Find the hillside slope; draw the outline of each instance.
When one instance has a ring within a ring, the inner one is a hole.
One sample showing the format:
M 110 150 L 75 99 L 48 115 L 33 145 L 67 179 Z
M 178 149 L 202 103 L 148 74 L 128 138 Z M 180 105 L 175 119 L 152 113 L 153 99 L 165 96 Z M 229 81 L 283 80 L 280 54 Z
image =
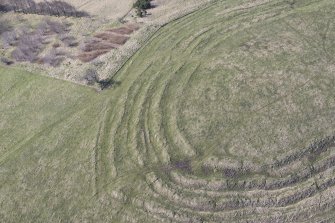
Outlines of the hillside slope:
M 335 222 L 335 132 L 335 94 L 334 57 L 335 49 L 334 2 L 330 0 L 299 0 L 295 1 L 265 0 L 248 1 L 228 0 L 220 1 L 162 27 L 143 48 L 136 53 L 114 77 L 121 84 L 111 89 L 98 93 L 88 88 L 15 69 L 0 66 L 0 218 L 4 222 L 276 222 Z

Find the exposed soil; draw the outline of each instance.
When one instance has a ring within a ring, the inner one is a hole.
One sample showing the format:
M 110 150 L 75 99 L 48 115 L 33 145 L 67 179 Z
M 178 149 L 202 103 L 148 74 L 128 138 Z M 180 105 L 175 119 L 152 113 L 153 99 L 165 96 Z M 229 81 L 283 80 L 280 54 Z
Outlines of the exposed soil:
M 78 59 L 79 59 L 83 62 L 88 62 L 93 60 L 99 56 L 105 54 L 111 50 L 106 49 L 104 50 L 96 50 L 88 52 L 84 52 L 78 55 Z
M 89 62 L 106 53 L 110 52 L 110 50 L 117 48 L 125 44 L 129 39 L 131 34 L 140 28 L 137 24 L 127 24 L 126 26 L 112 29 L 109 29 L 104 32 L 98 33 L 94 35 L 94 38 L 86 42 L 83 47 L 82 52 L 78 55 L 78 59 L 79 59 L 83 62 Z

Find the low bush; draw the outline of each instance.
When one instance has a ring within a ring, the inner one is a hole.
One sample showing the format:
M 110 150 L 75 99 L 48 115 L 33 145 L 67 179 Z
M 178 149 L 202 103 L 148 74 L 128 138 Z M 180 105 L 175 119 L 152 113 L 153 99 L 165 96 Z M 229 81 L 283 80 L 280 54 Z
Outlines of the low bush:
M 89 68 L 91 69 L 86 70 L 84 78 L 84 81 L 85 79 L 88 85 L 93 85 L 98 81 L 97 74 L 96 70 Z
M 41 62 L 44 64 L 46 64 L 53 67 L 57 67 L 58 66 L 64 61 L 65 57 L 57 56 L 53 54 L 50 54 L 46 55 L 46 56 L 42 58 Z
M 96 83 L 98 84 L 101 90 L 103 90 L 111 87 L 115 85 L 119 85 L 121 83 L 112 79 L 113 78 L 107 79 L 99 80 L 97 71 L 94 69 L 90 68 L 88 69 L 87 69 L 84 76 L 84 80 L 86 81 L 88 85 L 93 85 Z
M 60 40 L 68 47 L 75 47 L 79 45 L 79 44 L 75 37 L 67 35 L 62 35 L 64 36 L 61 36 Z
M 1 34 L 1 36 L 3 43 L 5 47 L 14 46 L 17 44 L 18 39 L 18 35 L 16 31 L 7 31 L 9 32 L 5 32 Z
M 26 33 L 24 32 L 20 37 L 18 41 L 17 40 L 17 45 L 16 49 L 12 52 L 12 57 L 17 61 L 21 61 L 21 62 L 25 61 L 34 62 L 38 59 L 39 52 L 40 53 L 44 47 L 43 43 L 44 39 L 40 34 L 36 33 Z
M 102 90 L 110 88 L 113 86 L 116 86 L 122 84 L 118 81 L 116 81 L 111 78 L 112 79 L 109 79 L 99 80 L 98 83 L 101 89 Z
M 5 57 L 1 57 L 0 61 L 4 64 L 7 65 L 11 65 L 15 62 Z
M 45 22 L 47 26 L 50 33 L 55 34 L 63 34 L 69 32 L 69 26 L 66 24 L 59 22 L 48 20 Z
M 10 31 L 12 28 L 9 24 L 9 22 L 5 20 L 1 19 L 0 22 L 0 35 L 3 33 Z

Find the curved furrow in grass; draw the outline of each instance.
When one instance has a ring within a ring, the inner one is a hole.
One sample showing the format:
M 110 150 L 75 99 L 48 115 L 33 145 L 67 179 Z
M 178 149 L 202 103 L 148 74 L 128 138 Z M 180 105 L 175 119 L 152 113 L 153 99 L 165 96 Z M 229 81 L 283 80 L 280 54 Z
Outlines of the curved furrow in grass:
M 217 0 L 202 9 L 189 14 L 162 27 L 120 70 L 113 78 L 119 85 L 100 93 L 100 98 L 66 84 L 62 88 L 45 81 L 37 82 L 33 77 L 17 78 L 7 77 L 0 79 L 12 84 L 0 83 L 0 99 L 1 103 L 0 124 L 0 150 L 6 152 L 0 158 L 0 177 L 5 183 L 0 186 L 2 207 L 0 214 L 4 219 L 45 221 L 136 222 L 249 222 L 331 222 L 334 217 L 335 195 L 335 140 L 334 133 L 335 119 L 334 62 L 332 57 L 335 28 L 333 23 L 335 4 L 330 0 Z M 25 108 L 25 102 L 14 104 L 21 97 L 32 108 Z M 38 89 L 33 86 L 46 84 L 52 86 Z M 46 118 L 33 117 L 43 113 Z M 27 214 L 37 211 L 41 216 Z M 46 201 L 50 208 L 41 207 Z M 47 97 L 46 103 L 37 102 Z M 47 91 L 44 98 L 38 96 Z M 21 128 L 20 123 L 29 123 Z
M 142 149 L 147 151 L 151 148 L 151 152 L 157 153 L 156 151 L 152 151 L 152 147 L 143 141 L 145 137 L 148 141 L 148 132 L 145 131 L 146 127 L 145 126 L 146 115 L 144 114 L 148 112 L 147 109 L 147 105 L 150 101 L 157 90 L 156 86 L 160 83 L 162 77 L 167 78 L 161 75 L 162 70 L 160 71 L 153 71 L 151 75 L 145 74 L 151 78 L 143 81 L 142 86 L 145 86 L 145 90 L 139 92 L 137 95 L 141 95 L 141 100 L 135 100 L 140 102 L 138 106 L 139 107 L 135 107 L 131 108 L 137 113 L 132 117 L 134 118 L 130 117 L 129 122 L 128 128 L 135 130 L 132 139 L 134 142 L 137 141 L 137 145 L 142 145 Z M 160 60 L 157 60 L 155 63 L 161 64 L 162 67 L 171 61 L 164 59 Z M 148 164 L 152 161 L 151 160 L 147 160 Z M 134 123 L 134 119 L 138 121 Z M 133 127 L 135 123 L 136 128 Z M 148 148 L 145 147 L 147 144 Z M 172 74 L 174 73 L 172 70 Z M 135 147 L 134 145 L 131 147 Z M 166 77 L 170 78 L 169 76 Z
M 115 152 L 116 161 L 117 168 L 131 166 L 133 165 L 138 166 L 139 164 L 136 160 L 136 158 L 132 152 L 137 152 L 133 150 L 128 150 L 127 146 L 127 142 L 129 139 L 129 134 L 126 122 L 129 114 L 130 114 L 135 98 L 137 95 L 136 93 L 137 89 L 141 87 L 140 85 L 136 84 L 136 82 L 143 78 L 141 74 L 145 74 L 145 71 L 151 67 L 151 62 L 145 66 L 145 68 L 141 72 L 131 84 L 130 87 L 125 89 L 126 95 L 121 96 L 119 100 L 120 104 L 119 110 L 122 110 L 122 114 L 117 121 L 115 133 L 115 139 L 113 143 L 114 144 Z M 132 159 L 128 161 L 128 155 Z M 123 163 L 128 162 L 130 163 Z M 121 165 L 118 164 L 121 163 Z
M 99 128 L 97 133 L 95 145 L 93 151 L 92 159 L 94 171 L 93 179 L 94 184 L 93 186 L 94 190 L 93 195 L 97 196 L 102 188 L 101 187 L 106 184 L 106 180 L 115 177 L 116 172 L 111 151 L 108 146 L 109 130 L 106 126 L 109 122 L 112 113 L 110 100 L 108 100 L 104 103 L 104 107 L 101 111 L 102 115 L 101 113 L 102 118 L 99 123 Z
M 259 17 L 261 18 L 258 20 L 254 19 L 255 15 L 250 15 L 245 12 L 243 16 L 239 15 L 226 15 L 219 20 L 210 25 L 211 28 L 212 29 L 200 35 L 190 43 L 187 46 L 185 50 L 187 51 L 189 55 L 196 55 L 200 51 L 204 54 L 209 53 L 210 55 L 212 49 L 218 48 L 228 38 L 233 36 L 237 33 L 242 32 L 247 30 L 251 27 L 256 24 L 261 26 L 261 22 L 265 23 L 285 17 L 279 13 L 284 10 L 288 8 L 284 5 L 278 8 L 274 5 L 267 6 L 266 10 L 261 11 Z M 269 14 L 268 18 L 266 16 Z
M 156 129 L 154 135 L 151 135 L 150 132 L 148 133 L 152 138 L 154 143 L 153 148 L 158 150 L 157 152 L 160 153 L 159 151 L 162 147 L 167 147 L 163 150 L 172 150 L 171 145 L 168 144 L 167 139 L 164 128 L 160 127 L 162 126 L 161 120 L 165 117 L 160 116 L 164 114 L 159 112 L 159 106 L 161 102 L 161 98 L 163 97 L 164 89 L 166 89 L 166 85 L 170 79 L 171 79 L 176 75 L 183 65 L 179 65 L 177 69 L 170 70 L 170 75 L 163 75 L 159 72 L 157 73 L 157 77 L 151 86 L 148 93 L 146 97 L 146 103 L 150 104 L 148 112 L 148 117 L 155 113 L 155 117 L 149 118 L 148 123 L 149 121 L 152 127 Z M 168 154 L 164 155 L 163 156 L 166 161 L 166 155 L 171 154 L 169 151 Z M 143 117 L 143 112 L 140 117 Z M 144 106 L 145 108 L 145 103 Z
M 176 186 L 171 182 L 165 182 L 158 178 L 152 185 L 154 191 L 167 200 L 169 200 L 176 206 L 180 206 L 189 208 L 195 211 L 204 211 L 217 212 L 223 210 L 235 210 L 243 208 L 251 207 L 255 208 L 256 207 L 268 208 L 273 207 L 283 207 L 294 204 L 323 191 L 330 187 L 333 187 L 335 183 L 335 179 L 329 178 L 331 179 L 319 180 L 317 184 L 313 178 L 305 182 L 294 187 L 289 185 L 286 187 L 279 190 L 263 190 L 244 192 L 243 187 L 239 190 L 233 190 L 226 192 L 212 194 L 209 196 L 205 190 L 203 194 L 196 194 L 191 190 L 187 190 L 181 187 Z M 323 174 L 328 175 L 335 170 L 333 168 L 315 177 L 320 178 Z M 239 193 L 235 192 L 239 191 Z
M 183 210 L 183 212 L 188 212 L 190 213 L 186 216 L 193 216 L 192 219 L 196 216 L 207 216 L 211 216 L 215 215 L 215 218 L 209 217 L 207 218 L 210 219 L 216 219 L 216 222 L 219 218 L 221 220 L 225 219 L 226 220 L 230 219 L 230 220 L 234 219 L 232 216 L 237 216 L 236 214 L 239 213 L 240 216 L 242 212 L 243 214 L 241 215 L 248 215 L 252 217 L 255 213 L 254 212 L 254 208 L 250 209 L 250 211 L 246 211 L 245 207 L 239 207 L 244 209 L 244 211 L 240 211 L 236 212 L 237 210 L 229 208 L 229 205 L 224 207 L 224 214 L 226 211 L 231 214 L 225 214 L 222 216 L 223 213 L 217 212 L 219 213 L 213 214 L 213 211 L 209 212 L 204 212 L 197 210 L 195 212 L 191 211 L 192 209 L 181 207 L 177 208 L 177 206 L 180 206 L 180 203 L 184 203 L 186 201 L 182 202 L 177 197 L 178 203 L 171 205 L 178 210 Z M 167 207 L 170 207 L 170 202 L 166 203 L 167 199 L 163 199 L 162 202 L 163 202 L 161 207 L 157 211 L 161 214 L 166 215 L 166 213 L 170 212 L 169 208 Z M 328 189 L 326 188 L 330 186 L 329 181 L 329 179 L 327 183 L 327 181 L 322 184 L 320 184 L 323 189 L 332 191 L 334 189 Z M 151 175 L 149 182 L 152 182 L 148 184 L 153 184 L 157 182 L 157 178 L 153 175 Z M 286 199 L 288 199 L 284 197 L 279 198 L 279 203 Z M 161 199 L 157 200 L 157 199 L 161 197 L 161 195 L 155 196 L 158 203 Z M 149 197 L 147 193 L 146 192 L 145 199 L 147 201 Z M 177 193 L 173 192 L 172 193 L 171 196 L 177 196 Z M 154 212 L 155 208 L 154 209 L 152 205 L 151 212 Z M 292 209 L 292 207 L 287 206 L 288 210 Z M 198 219 L 204 219 L 208 217 L 206 217 L 201 217 Z M 169 206 L 165 207 L 164 209 L 164 203 Z M 282 219 L 286 219 L 284 214 Z M 274 213 L 277 211 L 273 210 L 271 211 Z M 150 200 L 152 201 L 155 199 L 151 198 Z M 198 196 L 192 196 L 195 197 L 201 198 Z M 174 214 L 178 211 L 173 211 Z M 273 198 L 273 200 L 278 200 L 275 198 Z M 297 213 L 300 215 L 303 213 Z M 229 219 L 227 216 L 231 216 Z M 167 191 L 166 193 L 171 193 Z M 156 206 L 157 209 L 157 205 L 153 205 Z M 308 208 L 312 208 L 310 207 L 308 206 Z M 300 191 L 299 193 L 303 192 Z M 306 213 L 308 213 L 307 210 Z M 307 208 L 306 206 L 305 209 Z M 293 213 L 295 212 L 294 210 Z M 255 218 L 258 219 L 260 218 Z M 269 219 L 271 218 L 266 218 Z
M 123 160 L 120 160 L 121 152 L 126 152 L 123 146 L 122 142 L 120 141 L 122 134 L 120 131 L 126 131 L 121 127 L 125 127 L 124 124 L 120 124 L 126 122 L 127 109 L 131 108 L 130 98 L 128 101 L 128 99 L 132 93 L 132 89 L 136 86 L 133 84 L 140 80 L 141 80 L 141 75 L 137 76 L 126 84 L 124 83 L 120 86 L 121 90 L 115 95 L 116 101 L 114 104 L 115 108 L 111 112 L 108 122 L 106 125 L 105 143 L 104 143 L 111 156 L 110 158 L 115 167 L 115 172 L 114 177 L 122 171 L 117 169 L 127 166 L 128 165 L 117 165 Z M 149 64 L 143 68 L 140 74 L 144 73 L 148 69 L 152 66 Z M 109 185 L 108 181 L 112 179 L 107 179 L 105 186 Z M 126 69 L 129 67 L 129 63 L 123 68 Z M 132 61 L 129 62 L 132 64 Z
M 147 96 L 141 115 L 142 119 L 142 125 L 141 125 L 144 129 L 144 133 L 147 139 L 146 143 L 143 144 L 146 146 L 151 147 L 154 152 L 159 158 L 160 163 L 167 163 L 171 160 L 168 152 L 168 148 L 166 146 L 166 142 L 165 137 L 161 137 L 161 130 L 160 126 L 161 120 L 161 115 L 158 113 L 156 114 L 153 112 L 158 110 L 159 103 L 159 99 L 161 94 L 159 90 L 155 87 L 160 86 L 163 75 L 159 75 L 160 73 L 159 71 L 155 80 L 150 87 Z M 167 58 L 164 63 L 168 63 L 172 58 Z M 150 145 L 147 143 L 150 142 Z
M 125 115 L 119 126 L 122 126 L 124 130 L 118 130 L 121 131 L 127 132 L 127 141 L 132 144 L 126 149 L 129 151 L 138 149 L 136 141 L 139 139 L 139 131 L 143 127 L 139 125 L 142 115 L 141 111 L 143 110 L 145 100 L 151 97 L 147 95 L 147 93 L 151 87 L 151 82 L 156 79 L 154 75 L 149 75 L 145 72 L 143 72 L 142 78 L 137 80 L 140 82 L 134 82 L 139 86 L 138 89 L 133 88 L 134 84 L 129 90 L 130 94 L 132 95 L 133 99 L 127 98 L 128 104 L 127 102 Z M 155 74 L 159 77 L 167 77 L 165 76 L 159 76 L 159 71 Z M 145 75 L 150 79 L 143 78 L 143 75 Z M 134 157 L 141 155 L 139 151 L 137 156 L 136 154 Z M 126 122 L 129 124 L 122 124 Z
M 166 120 L 162 127 L 165 129 L 165 134 L 170 136 L 170 145 L 174 145 L 175 149 L 180 151 L 182 150 L 184 151 L 181 157 L 190 157 L 195 156 L 196 152 L 185 138 L 178 128 L 177 119 L 178 114 L 177 109 L 177 103 L 176 99 L 180 98 L 182 91 L 184 83 L 193 73 L 197 71 L 199 64 L 195 63 L 185 64 L 185 67 L 181 68 L 177 73 L 176 71 L 175 77 L 168 82 L 162 96 L 161 107 L 160 111 L 162 115 L 164 120 Z M 189 66 L 191 70 L 189 72 L 188 68 Z
M 277 219 L 279 221 L 283 221 L 287 218 L 294 217 L 301 220 L 304 219 L 303 214 L 311 215 L 311 210 L 315 211 L 319 209 L 320 210 L 329 210 L 334 202 L 333 200 L 328 201 L 328 203 L 320 206 L 310 205 L 311 202 L 314 203 L 313 198 L 308 198 L 308 202 L 304 201 L 308 204 L 302 204 L 300 203 L 295 206 L 290 205 L 285 207 L 283 210 L 282 207 L 265 209 L 259 207 L 257 208 L 244 208 L 237 210 L 229 208 L 218 212 L 212 212 L 214 211 L 206 212 L 197 210 L 195 211 L 191 209 L 184 207 L 179 207 L 180 203 L 176 204 L 172 204 L 172 206 L 163 199 L 162 201 L 156 200 L 163 205 L 160 212 L 167 213 L 173 207 L 175 214 L 182 210 L 183 213 L 188 213 L 189 218 L 197 222 L 195 219 L 204 220 L 211 222 L 226 221 L 230 221 L 238 219 L 243 222 L 268 222 L 271 219 L 275 219 L 270 216 L 279 217 L 274 214 L 279 212 L 282 213 L 281 218 Z M 333 188 L 329 188 L 325 191 L 328 193 L 333 191 Z M 305 211 L 303 212 L 299 211 L 300 209 Z M 264 218 L 264 221 L 259 220 Z M 268 217 L 260 217 L 262 216 L 266 216 Z M 255 219 L 254 221 L 251 219 Z
M 136 137 L 137 144 L 143 149 L 141 150 L 146 150 L 147 154 L 147 156 L 145 162 L 148 164 L 154 164 L 163 162 L 162 156 L 158 154 L 158 151 L 154 149 L 154 145 L 150 133 L 148 125 L 149 114 L 148 109 L 149 111 L 149 99 L 150 101 L 152 95 L 151 94 L 153 87 L 156 84 L 151 84 L 147 86 L 145 98 L 140 109 L 139 108 L 138 117 L 139 121 L 138 121 Z M 155 83 L 156 80 L 160 78 L 159 73 L 158 71 L 155 75 L 151 75 L 156 79 L 151 81 L 151 83 Z
M 284 1 L 228 1 L 215 2 L 202 10 L 192 13 L 161 28 L 145 46 L 131 58 L 114 78 L 122 84 L 113 93 L 105 124 L 102 128 L 101 143 L 105 156 L 102 160 L 105 169 L 111 168 L 115 174 L 103 174 L 100 188 L 122 194 L 116 220 L 145 222 L 145 218 L 157 222 L 298 222 L 308 217 L 317 219 L 320 212 L 328 212 L 335 201 L 331 198 L 321 202 L 319 197 L 332 194 L 335 186 L 334 170 L 335 166 L 334 136 L 305 147 L 311 140 L 333 134 L 332 101 L 331 85 L 327 84 L 332 71 L 330 61 L 325 59 L 324 51 L 315 50 L 315 43 L 308 44 L 290 28 L 285 26 L 285 20 L 295 19 L 294 14 L 302 15 L 308 2 L 293 6 Z M 325 35 L 329 37 L 332 30 L 330 23 Z M 329 0 L 318 0 L 319 3 Z
M 139 122 L 141 117 L 139 115 L 144 102 L 146 95 L 147 90 L 148 92 L 148 86 L 147 82 L 151 82 L 151 79 L 148 79 L 142 75 L 142 77 L 139 83 L 135 83 L 140 87 L 134 91 L 134 99 L 130 100 L 128 112 L 127 111 L 127 116 L 124 120 L 125 123 L 120 123 L 121 127 L 122 125 L 126 129 L 125 132 L 127 132 L 127 141 L 126 150 L 134 152 L 134 157 L 131 158 L 136 162 L 143 168 L 144 162 L 144 158 L 147 154 L 146 148 L 140 148 L 137 143 L 137 134 L 139 130 Z M 147 69 L 143 74 L 149 78 L 153 77 L 145 74 L 151 69 Z M 142 82 L 143 79 L 143 84 Z
M 316 161 L 313 162 L 306 160 L 306 165 L 298 164 L 298 169 L 288 166 L 285 172 L 280 172 L 280 175 L 272 175 L 268 173 L 273 169 L 267 170 L 266 174 L 262 174 L 262 172 L 253 172 L 253 170 L 246 170 L 241 166 L 235 168 L 237 169 L 223 169 L 221 173 L 222 180 L 209 178 L 211 172 L 206 171 L 206 178 L 197 177 L 189 174 L 185 175 L 176 172 L 171 174 L 171 180 L 179 184 L 183 187 L 196 190 L 201 189 L 207 191 L 228 191 L 234 189 L 241 191 L 260 190 L 276 190 L 290 186 L 298 185 L 323 172 L 334 167 L 335 162 L 334 159 L 334 155 L 327 154 L 323 157 L 313 157 Z M 334 152 L 333 146 L 329 151 Z
M 143 129 L 145 128 L 143 125 L 143 120 L 145 120 L 145 114 L 143 114 L 145 111 L 147 100 L 151 98 L 150 95 L 148 95 L 153 86 L 155 86 L 153 83 L 160 77 L 158 72 L 152 71 L 153 75 L 149 75 L 146 72 L 146 76 L 148 76 L 148 79 L 142 78 L 143 80 L 142 86 L 139 90 L 136 95 L 137 98 L 135 99 L 136 103 L 133 104 L 131 109 L 133 112 L 128 119 L 128 128 L 131 133 L 130 140 L 133 144 L 128 147 L 133 149 L 135 148 L 143 150 L 138 152 L 145 158 L 148 154 L 148 148 L 144 147 L 145 146 L 140 147 L 140 142 L 143 136 Z M 150 161 L 143 158 L 143 162 L 149 162 L 145 164 L 150 164 Z M 167 64 L 167 61 L 163 62 Z

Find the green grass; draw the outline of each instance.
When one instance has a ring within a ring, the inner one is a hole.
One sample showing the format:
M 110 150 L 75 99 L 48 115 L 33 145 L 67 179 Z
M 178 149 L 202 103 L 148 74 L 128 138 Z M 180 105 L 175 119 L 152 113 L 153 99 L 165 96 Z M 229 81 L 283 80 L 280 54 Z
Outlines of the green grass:
M 164 26 L 143 48 L 134 55 L 114 78 L 122 84 L 111 89 L 98 93 L 89 88 L 8 67 L 0 67 L 0 219 L 6 222 L 233 222 L 238 220 L 291 222 L 290 217 L 294 217 L 297 222 L 305 220 L 312 222 L 322 219 L 331 219 L 335 216 L 330 210 L 335 201 L 332 192 L 334 188 L 334 166 L 326 163 L 333 157 L 333 144 L 311 159 L 302 151 L 315 141 L 334 135 L 334 108 L 335 102 L 334 79 L 335 27 L 333 23 L 335 4 L 330 0 L 307 1 L 297 0 L 293 7 L 285 1 L 249 1 L 215 1 L 210 6 Z M 295 154 L 302 154 L 279 166 L 280 161 Z M 238 173 L 234 178 L 229 177 L 230 169 Z M 191 165 L 192 171 L 188 173 L 186 165 Z M 311 191 L 302 195 L 300 191 Z

